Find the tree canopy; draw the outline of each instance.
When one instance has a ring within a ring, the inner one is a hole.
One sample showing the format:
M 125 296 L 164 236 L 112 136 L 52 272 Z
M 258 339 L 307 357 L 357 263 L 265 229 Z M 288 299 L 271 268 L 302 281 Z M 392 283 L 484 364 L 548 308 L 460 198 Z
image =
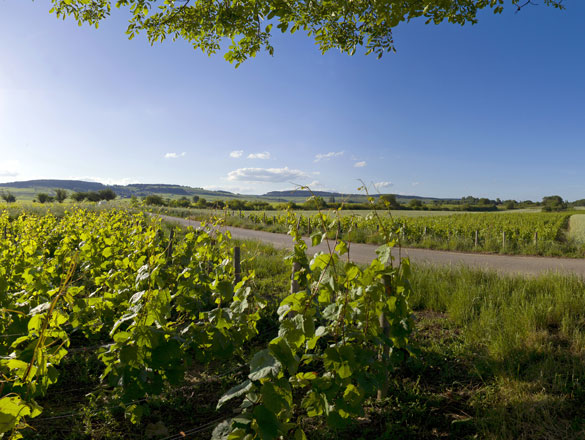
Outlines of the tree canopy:
M 274 51 L 271 41 L 274 26 L 283 33 L 301 31 L 313 38 L 323 53 L 334 48 L 351 55 L 361 46 L 367 54 L 381 55 L 396 50 L 391 31 L 401 23 L 420 18 L 435 24 L 446 22 L 458 24 L 476 23 L 479 10 L 490 9 L 495 13 L 500 13 L 508 6 L 519 10 L 534 3 L 530 0 L 163 0 L 52 0 L 53 6 L 51 11 L 61 18 L 72 16 L 81 24 L 86 23 L 96 26 L 111 14 L 112 6 L 130 11 L 127 33 L 131 39 L 141 32 L 145 32 L 150 43 L 161 42 L 167 38 L 183 39 L 209 55 L 227 48 L 224 57 L 229 61 L 238 65 L 261 50 Z M 563 9 L 563 0 L 542 0 L 545 5 Z

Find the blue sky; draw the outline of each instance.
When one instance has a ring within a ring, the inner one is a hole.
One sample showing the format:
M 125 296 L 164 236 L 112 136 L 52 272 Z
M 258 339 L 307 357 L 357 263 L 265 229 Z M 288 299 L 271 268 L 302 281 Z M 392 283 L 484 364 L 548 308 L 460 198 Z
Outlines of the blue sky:
M 566 12 L 540 6 L 526 8 L 516 15 L 510 6 L 501 16 L 483 12 L 476 26 L 403 24 L 394 33 L 398 54 L 387 54 L 380 60 L 357 53 L 352 57 L 332 51 L 322 56 L 312 40 L 299 34 L 274 37 L 275 57 L 263 54 L 235 69 L 219 55 L 210 58 L 181 41 L 150 46 L 142 35 L 128 42 L 123 15 L 115 14 L 97 30 L 49 15 L 49 1 L 0 0 L 0 182 L 45 178 L 97 180 L 107 183 L 172 183 L 245 193 L 262 193 L 308 183 L 313 188 L 355 193 L 361 179 L 384 192 L 442 197 L 482 196 L 534 200 L 554 193 L 571 200 L 585 197 L 585 1 L 566 0 Z

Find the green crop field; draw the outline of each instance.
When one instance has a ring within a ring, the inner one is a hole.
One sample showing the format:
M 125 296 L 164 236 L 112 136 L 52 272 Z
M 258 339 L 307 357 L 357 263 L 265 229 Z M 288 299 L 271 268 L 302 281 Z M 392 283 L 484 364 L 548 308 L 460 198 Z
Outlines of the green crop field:
M 169 208 L 155 208 L 151 212 L 203 220 L 215 217 L 226 225 L 282 233 L 287 233 L 290 228 L 289 215 L 296 217 L 296 226 L 303 235 L 310 236 L 322 230 L 325 226 L 330 229 L 328 233 L 330 238 L 337 237 L 353 242 L 380 244 L 384 242 L 384 233 L 392 233 L 402 246 L 474 252 L 581 257 L 585 256 L 585 246 L 569 232 L 569 218 L 581 211 L 551 212 L 541 212 L 537 210 L 455 213 L 444 211 L 416 211 L 339 211 L 327 210 L 320 213 L 316 211 L 256 211 L 200 210 Z

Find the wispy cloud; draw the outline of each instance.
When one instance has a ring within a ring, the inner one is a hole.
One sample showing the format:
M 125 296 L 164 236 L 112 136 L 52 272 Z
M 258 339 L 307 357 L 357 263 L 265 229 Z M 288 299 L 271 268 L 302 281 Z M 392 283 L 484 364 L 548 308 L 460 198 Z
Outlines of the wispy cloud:
M 355 163 L 354 162 L 354 167 L 358 168 L 365 167 L 366 165 L 366 161 L 360 161 Z
M 293 179 L 304 178 L 308 176 L 302 170 L 290 169 L 286 167 L 283 168 L 242 168 L 229 172 L 228 175 L 227 180 L 231 181 L 266 182 L 284 182 Z
M 378 191 L 393 186 L 393 183 L 388 181 L 380 181 L 382 182 L 377 182 L 373 184 L 374 188 Z
M 328 160 L 332 158 L 341 156 L 344 154 L 344 150 L 339 152 L 330 152 L 323 154 L 317 154 L 315 157 L 314 162 L 318 162 L 322 160 Z
M 234 150 L 229 153 L 229 156 L 232 158 L 239 158 L 243 155 L 244 151 L 242 150 Z
M 178 159 L 178 158 L 186 156 L 186 152 L 177 153 L 173 152 L 169 152 L 171 153 L 166 153 L 164 157 L 166 159 Z
M 421 183 L 419 182 L 412 182 L 411 185 L 413 186 L 417 186 Z
M 269 152 L 262 152 L 260 153 L 252 153 L 247 156 L 248 159 L 260 159 L 265 160 L 270 159 L 271 155 Z
M 0 178 L 8 178 L 15 177 L 19 174 L 19 170 L 20 166 L 19 162 L 15 160 L 8 160 L 4 161 L 0 161 Z

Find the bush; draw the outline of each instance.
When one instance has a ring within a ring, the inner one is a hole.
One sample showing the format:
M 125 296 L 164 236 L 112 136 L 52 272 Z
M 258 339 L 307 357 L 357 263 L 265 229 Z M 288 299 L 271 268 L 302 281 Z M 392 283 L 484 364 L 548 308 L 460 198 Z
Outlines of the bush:
M 86 199 L 87 195 L 86 193 L 82 192 L 76 192 L 70 195 L 71 199 L 72 199 L 77 202 L 81 202 Z
M 37 196 L 37 201 L 42 204 L 52 202 L 54 201 L 54 198 L 46 193 L 38 193 Z
M 57 189 L 56 191 L 55 200 L 60 203 L 61 203 L 67 198 L 68 194 L 66 190 L 62 189 Z
M 3 198 L 6 203 L 13 203 L 16 201 L 16 197 L 11 193 L 2 191 L 1 196 L 2 200 Z
M 158 195 L 150 194 L 152 195 L 149 195 L 144 198 L 145 204 L 149 205 L 158 206 L 162 206 L 166 205 L 162 197 Z
M 100 200 L 104 200 L 106 201 L 113 200 L 115 199 L 117 195 L 116 194 L 113 190 L 108 188 L 109 189 L 104 189 L 99 191 L 98 193 L 100 198 Z

